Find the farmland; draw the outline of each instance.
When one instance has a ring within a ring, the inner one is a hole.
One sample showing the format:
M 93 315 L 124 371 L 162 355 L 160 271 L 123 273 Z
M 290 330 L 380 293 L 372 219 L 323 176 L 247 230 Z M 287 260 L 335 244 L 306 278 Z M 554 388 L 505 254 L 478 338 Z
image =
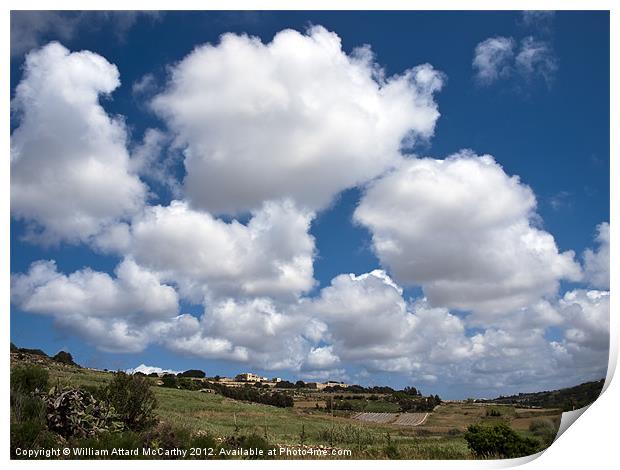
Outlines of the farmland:
M 290 449 L 305 448 L 347 450 L 350 454 L 325 458 L 469 459 L 473 457 L 463 436 L 469 425 L 478 424 L 506 423 L 521 435 L 533 437 L 532 422 L 543 420 L 555 430 L 559 424 L 560 410 L 554 409 L 537 410 L 517 408 L 511 405 L 477 404 L 462 402 L 441 403 L 428 413 L 395 412 L 393 403 L 376 396 L 353 397 L 349 394 L 330 394 L 323 392 L 294 390 L 290 392 L 295 402 L 293 407 L 279 407 L 228 398 L 218 393 L 158 386 L 156 379 L 147 378 L 158 402 L 156 413 L 161 426 L 171 426 L 191 435 L 208 435 L 219 443 L 233 436 L 259 436 L 275 447 Z M 50 382 L 61 386 L 91 389 L 104 386 L 112 380 L 113 373 L 42 361 L 41 365 L 49 371 Z M 351 401 L 364 411 L 325 409 L 325 404 L 330 401 L 344 403 Z M 12 367 L 24 363 L 23 359 L 12 358 Z M 290 454 L 287 458 L 302 458 Z

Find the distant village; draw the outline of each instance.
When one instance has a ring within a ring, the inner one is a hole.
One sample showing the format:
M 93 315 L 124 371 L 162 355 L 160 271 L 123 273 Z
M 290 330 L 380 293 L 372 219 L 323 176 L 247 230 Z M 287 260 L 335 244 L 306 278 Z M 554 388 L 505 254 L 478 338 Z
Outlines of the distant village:
M 234 386 L 235 385 L 244 385 L 248 383 L 260 383 L 267 386 L 275 387 L 278 383 L 282 382 L 282 379 L 278 377 L 271 378 L 263 377 L 250 372 L 246 372 L 237 375 L 233 378 L 223 377 L 219 377 L 219 382 Z M 345 388 L 350 385 L 343 382 L 333 381 L 327 381 L 325 382 L 305 382 L 305 388 L 319 390 L 321 390 L 327 387 L 340 387 Z
M 206 377 L 202 371 L 197 371 L 191 370 L 175 375 L 189 378 L 212 382 L 216 382 L 222 385 L 233 387 L 244 386 L 250 384 L 259 384 L 264 387 L 280 387 L 285 388 L 285 384 L 294 385 L 279 377 L 268 378 L 251 372 L 240 373 L 234 377 L 226 377 L 220 376 L 210 377 Z M 314 390 L 322 390 L 328 387 L 339 387 L 344 388 L 349 387 L 348 383 L 329 380 L 324 382 L 303 382 L 303 388 Z M 161 372 L 163 373 L 152 373 L 148 376 L 163 378 L 176 374 Z

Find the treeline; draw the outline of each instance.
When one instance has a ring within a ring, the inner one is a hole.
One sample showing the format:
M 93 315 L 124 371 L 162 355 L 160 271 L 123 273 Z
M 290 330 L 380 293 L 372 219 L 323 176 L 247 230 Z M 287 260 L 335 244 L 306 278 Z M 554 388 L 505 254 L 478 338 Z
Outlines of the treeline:
M 325 409 L 330 410 L 355 411 L 364 411 L 369 403 L 379 401 L 388 402 L 396 404 L 400 412 L 430 412 L 442 402 L 438 395 L 431 395 L 427 397 L 422 396 L 421 392 L 414 387 L 406 387 L 404 390 L 394 391 L 387 396 L 379 397 L 376 393 L 369 396 L 364 396 L 360 394 L 354 394 L 347 396 L 343 394 L 337 394 L 327 397 Z
M 592 403 L 597 399 L 601 392 L 604 384 L 604 378 L 598 381 L 588 382 L 573 387 L 551 391 L 547 391 L 531 393 L 521 393 L 517 395 L 507 396 L 503 396 L 490 400 L 476 400 L 480 402 L 517 405 L 527 407 L 554 408 L 560 408 L 565 411 L 582 408 Z
M 441 400 L 438 395 L 423 397 L 411 398 L 410 396 L 396 395 L 395 397 L 400 407 L 401 411 L 406 412 L 432 412 L 436 406 L 440 404 Z
M 245 401 L 270 405 L 283 408 L 288 407 L 293 407 L 294 401 L 292 397 L 286 393 L 267 391 L 263 388 L 250 386 L 236 387 L 229 387 L 225 385 L 217 383 L 208 383 L 204 386 L 214 390 L 218 393 L 228 398 Z
M 210 389 L 228 398 L 245 401 L 270 405 L 280 407 L 292 407 L 294 403 L 293 398 L 286 393 L 268 390 L 266 388 L 247 385 L 240 387 L 230 387 L 220 383 L 195 380 L 187 376 L 180 376 L 172 374 L 166 374 L 161 378 L 163 387 L 190 390 Z

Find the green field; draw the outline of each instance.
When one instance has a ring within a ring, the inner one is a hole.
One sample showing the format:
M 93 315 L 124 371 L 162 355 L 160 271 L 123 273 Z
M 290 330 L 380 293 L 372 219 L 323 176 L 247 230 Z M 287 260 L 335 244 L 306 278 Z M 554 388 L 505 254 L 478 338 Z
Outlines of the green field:
M 524 436 L 530 435 L 529 426 L 532 420 L 543 418 L 557 423 L 560 414 L 559 410 L 528 410 L 506 405 L 486 405 L 457 402 L 446 403 L 437 407 L 423 424 L 415 427 L 363 422 L 353 419 L 353 413 L 340 412 L 335 415 L 308 405 L 320 399 L 310 393 L 297 398 L 303 405 L 290 408 L 280 408 L 272 406 L 233 400 L 217 394 L 156 386 L 156 379 L 151 379 L 158 404 L 157 413 L 160 421 L 196 434 L 207 434 L 220 441 L 232 435 L 256 435 L 266 438 L 270 445 L 292 447 L 303 445 L 310 446 L 349 449 L 351 453 L 344 458 L 463 459 L 473 458 L 462 434 L 470 424 L 504 421 Z M 49 370 L 50 382 L 73 387 L 99 387 L 108 383 L 112 377 L 111 373 L 46 362 L 43 366 Z M 384 412 L 395 412 L 392 404 L 376 400 L 367 411 Z M 496 410 L 490 417 L 490 410 Z

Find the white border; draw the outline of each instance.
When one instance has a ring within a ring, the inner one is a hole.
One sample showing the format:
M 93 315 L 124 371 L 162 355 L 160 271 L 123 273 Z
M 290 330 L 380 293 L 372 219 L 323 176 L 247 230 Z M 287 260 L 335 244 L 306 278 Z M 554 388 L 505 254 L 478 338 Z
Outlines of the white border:
M 500 3 L 486 0 L 473 0 L 466 2 L 454 0 L 259 0 L 205 0 L 201 1 L 179 0 L 92 0 L 88 2 L 73 0 L 58 0 L 53 2 L 40 0 L 6 0 L 0 15 L 0 31 L 3 72 L 0 77 L 3 129 L 0 138 L 4 149 L 0 177 L 0 214 L 4 223 L 0 225 L 0 288 L 5 323 L 2 329 L 3 352 L 1 386 L 3 391 L 9 391 L 8 380 L 10 331 L 8 327 L 10 304 L 9 189 L 10 160 L 9 155 L 10 126 L 9 122 L 10 96 L 7 92 L 10 88 L 9 71 L 10 9 L 107 10 L 303 10 L 463 10 L 610 10 L 611 54 L 611 112 L 610 129 L 619 131 L 617 82 L 620 84 L 618 34 L 620 27 L 620 16 L 616 2 L 609 0 L 504 0 Z M 580 417 L 578 426 L 573 426 L 538 458 L 527 458 L 510 461 L 388 461 L 384 464 L 394 468 L 456 468 L 460 469 L 481 468 L 504 468 L 528 463 L 528 468 L 536 469 L 561 468 L 608 468 L 611 462 L 617 461 L 616 419 L 620 394 L 618 380 L 610 382 L 615 370 L 618 356 L 618 333 L 617 302 L 611 295 L 611 331 L 610 358 L 605 393 Z M 151 468 L 163 468 L 173 464 L 203 468 L 207 465 L 230 469 L 239 465 L 263 468 L 293 465 L 297 467 L 338 467 L 354 465 L 364 468 L 378 465 L 376 461 L 357 462 L 312 460 L 308 461 L 256 461 L 252 462 L 226 461 L 208 462 L 200 461 L 176 463 L 162 461 L 134 462 L 119 462 L 114 465 L 147 465 Z M 615 228 L 618 188 L 611 183 L 611 204 L 610 219 L 612 242 L 611 271 L 612 286 L 616 285 L 618 260 L 614 249 L 617 239 Z M 83 461 L 10 461 L 11 466 L 17 468 L 75 468 L 83 466 Z M 5 393 L 5 399 L 0 412 L 3 459 L 9 462 L 9 396 Z M 610 146 L 611 163 L 610 175 L 619 175 L 617 159 L 619 152 L 617 134 L 612 131 Z M 111 463 L 103 461 L 88 461 L 89 466 L 105 468 Z M 585 87 L 598 85 L 584 82 Z

